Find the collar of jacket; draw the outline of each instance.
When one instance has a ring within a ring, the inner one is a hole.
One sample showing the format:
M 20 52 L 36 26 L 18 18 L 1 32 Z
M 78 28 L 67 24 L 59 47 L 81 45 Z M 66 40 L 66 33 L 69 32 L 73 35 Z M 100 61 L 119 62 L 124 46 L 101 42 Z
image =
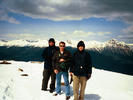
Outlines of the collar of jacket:
M 78 50 L 79 53 L 83 53 L 85 50 L 84 49 L 81 51 Z
M 56 45 L 51 46 L 49 45 L 50 48 L 54 48 L 55 46 Z
M 64 49 L 63 54 L 68 50 Z M 60 51 L 59 49 L 59 53 L 62 53 Z

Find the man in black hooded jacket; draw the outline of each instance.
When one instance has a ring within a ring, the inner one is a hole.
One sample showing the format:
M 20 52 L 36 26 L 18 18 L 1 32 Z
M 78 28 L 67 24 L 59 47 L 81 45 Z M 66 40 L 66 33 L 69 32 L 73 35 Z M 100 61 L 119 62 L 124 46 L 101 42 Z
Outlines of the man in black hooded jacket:
M 49 47 L 46 47 L 43 52 L 42 57 L 43 57 L 45 62 L 44 63 L 43 79 L 42 82 L 42 90 L 47 91 L 47 87 L 50 76 L 51 78 L 50 89 L 50 93 L 52 93 L 55 89 L 55 82 L 56 76 L 53 69 L 52 62 L 52 58 L 54 54 L 59 48 L 55 46 L 55 40 L 52 38 L 50 38 L 48 44 L 49 42 Z
M 80 41 L 77 46 L 77 51 L 74 53 L 73 58 L 73 65 L 70 69 L 70 73 L 71 77 L 73 74 L 73 88 L 74 96 L 74 100 L 84 100 L 84 93 L 86 85 L 87 80 L 91 77 L 92 70 L 92 66 L 91 59 L 89 53 L 85 51 L 85 45 L 83 41 Z M 80 95 L 79 92 L 79 87 L 80 89 Z

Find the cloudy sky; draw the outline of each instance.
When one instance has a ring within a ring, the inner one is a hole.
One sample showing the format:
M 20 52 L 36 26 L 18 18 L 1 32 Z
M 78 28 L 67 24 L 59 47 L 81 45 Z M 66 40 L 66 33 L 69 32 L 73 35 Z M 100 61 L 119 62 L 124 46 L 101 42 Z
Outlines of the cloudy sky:
M 111 39 L 114 38 L 120 41 L 123 41 L 127 43 L 133 43 L 133 0 L 0 0 L 0 39 L 12 40 L 15 39 L 29 39 L 33 40 L 42 39 L 49 39 L 50 37 L 54 37 L 55 39 L 62 40 L 85 40 L 87 41 L 94 40 L 103 42 Z

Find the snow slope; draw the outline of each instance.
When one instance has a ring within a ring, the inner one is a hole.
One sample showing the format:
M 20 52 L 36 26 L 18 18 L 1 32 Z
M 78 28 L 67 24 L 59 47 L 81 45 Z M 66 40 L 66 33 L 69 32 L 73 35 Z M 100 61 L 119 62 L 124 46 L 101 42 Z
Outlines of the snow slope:
M 24 62 L 8 61 L 12 63 L 13 64 L 5 65 L 0 64 L 0 100 L 65 100 L 65 94 L 60 95 L 55 97 L 54 95 L 48 92 L 41 91 L 42 74 L 43 68 L 43 63 L 38 63 Z M 90 80 L 88 80 L 85 93 L 85 100 L 132 100 L 133 96 L 133 76 L 126 75 L 102 70 L 94 69 L 93 67 L 93 72 L 92 76 Z M 71 83 L 71 99 L 69 100 L 73 100 L 72 85 Z M 23 72 L 19 71 L 18 68 L 20 68 L 24 70 Z M 28 74 L 28 76 L 21 76 L 21 74 Z M 64 88 L 62 85 L 62 89 L 64 93 Z

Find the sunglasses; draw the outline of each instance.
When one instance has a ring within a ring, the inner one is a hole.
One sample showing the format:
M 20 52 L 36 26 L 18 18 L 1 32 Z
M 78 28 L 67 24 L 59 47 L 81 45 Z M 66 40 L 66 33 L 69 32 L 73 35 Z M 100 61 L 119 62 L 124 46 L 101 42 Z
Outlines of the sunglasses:
M 60 47 L 65 47 L 65 45 L 60 45 Z

